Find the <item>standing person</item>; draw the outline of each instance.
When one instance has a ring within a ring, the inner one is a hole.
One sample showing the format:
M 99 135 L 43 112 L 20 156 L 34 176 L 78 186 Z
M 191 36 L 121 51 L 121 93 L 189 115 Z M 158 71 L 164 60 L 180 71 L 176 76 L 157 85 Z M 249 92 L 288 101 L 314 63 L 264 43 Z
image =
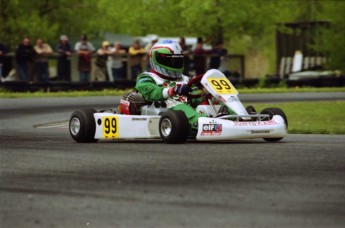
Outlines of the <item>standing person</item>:
M 129 49 L 130 59 L 131 73 L 131 77 L 133 78 L 140 74 L 140 73 L 142 70 L 142 66 L 141 66 L 144 54 L 145 54 L 145 49 L 140 46 L 140 44 L 139 40 L 135 40 L 132 45 Z
M 97 51 L 97 55 L 95 63 L 95 69 L 94 76 L 92 81 L 106 81 L 107 77 L 107 62 L 108 58 L 111 53 L 110 49 L 109 48 L 109 43 L 108 41 L 104 41 L 102 44 L 102 47 Z
M 184 37 L 180 37 L 179 44 L 180 45 L 182 50 L 182 54 L 184 55 L 184 69 L 183 74 L 187 76 L 189 76 L 189 66 L 190 62 L 189 55 L 189 49 L 187 45 Z
M 72 48 L 70 44 L 66 35 L 62 35 L 61 34 L 59 43 L 56 47 L 56 51 L 59 55 L 57 61 L 57 72 L 58 80 L 65 81 L 71 81 L 71 62 L 70 57 L 72 53 Z
M 30 42 L 29 38 L 24 38 L 22 42 L 23 43 L 18 44 L 15 50 L 16 69 L 20 80 L 27 81 L 29 76 L 29 65 L 31 65 L 33 61 L 35 55 L 35 51 L 33 47 Z
M 203 40 L 200 36 L 198 39 L 197 37 L 197 43 L 196 47 L 193 52 L 194 55 L 193 60 L 194 64 L 194 68 L 196 75 L 199 75 L 205 72 L 206 61 L 206 57 L 204 56 L 206 53 L 206 52 L 203 47 Z
M 151 68 L 149 60 L 149 56 L 148 56 L 151 49 L 154 44 L 158 42 L 159 38 L 157 35 L 154 35 L 151 40 L 151 42 L 147 43 L 147 44 L 144 49 L 145 49 L 146 55 L 144 58 L 145 62 L 145 67 L 147 71 L 150 71 Z
M 91 62 L 91 55 L 95 50 L 94 46 L 90 42 L 89 43 L 86 35 L 82 35 L 79 42 L 76 43 L 75 47 L 75 51 L 79 54 L 78 63 L 78 68 L 80 75 L 80 82 L 88 82 L 90 81 L 91 67 L 92 69 Z
M 111 50 L 111 64 L 112 74 L 114 79 L 124 79 L 125 77 L 123 66 L 122 54 L 126 54 L 126 50 L 124 49 L 122 49 L 121 45 L 119 42 L 115 42 L 114 45 L 114 46 Z
M 227 54 L 227 49 L 224 48 L 222 42 L 217 42 L 213 47 L 211 51 L 212 57 L 210 58 L 209 69 L 219 69 L 219 68 L 221 64 L 221 57 Z
M 52 54 L 53 53 L 52 48 L 41 39 L 40 38 L 36 40 L 36 44 L 34 47 L 34 48 L 36 52 L 35 67 L 37 74 L 37 78 L 39 81 L 48 82 L 50 77 L 49 72 L 48 55 Z
M 5 68 L 4 66 L 5 62 L 5 58 L 4 55 L 8 53 L 8 50 L 6 46 L 2 43 L 0 43 L 0 79 L 4 74 L 3 69 Z

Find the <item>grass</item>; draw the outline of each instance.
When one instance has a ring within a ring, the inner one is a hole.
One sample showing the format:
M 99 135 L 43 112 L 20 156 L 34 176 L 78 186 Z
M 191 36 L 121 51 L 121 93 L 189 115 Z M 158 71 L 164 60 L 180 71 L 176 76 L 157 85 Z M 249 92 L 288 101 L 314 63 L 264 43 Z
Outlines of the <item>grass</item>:
M 271 104 L 267 103 L 263 103 L 251 104 L 257 109 L 255 110 L 260 111 L 264 108 L 271 107 L 278 107 L 282 109 L 287 116 L 289 125 L 289 133 L 310 134 L 345 134 L 344 116 L 345 110 L 345 101 L 322 101 L 318 102 L 302 102 L 280 103 Z
M 239 93 L 249 94 L 252 93 L 288 93 L 295 92 L 293 93 L 299 92 L 303 92 L 301 93 L 308 92 L 345 92 L 345 87 L 324 87 L 320 88 L 312 87 L 293 87 L 289 88 L 285 87 L 278 87 L 276 88 L 248 88 L 238 89 Z
M 132 89 L 127 90 L 107 89 L 100 91 L 71 91 L 49 92 L 40 91 L 36 92 L 10 92 L 0 88 L 0 98 L 22 98 L 45 97 L 76 97 L 99 96 L 117 96 L 121 95 Z M 345 87 L 335 87 L 323 88 L 301 87 L 287 88 L 281 87 L 279 88 L 249 88 L 251 89 L 246 88 L 238 89 L 240 94 L 261 93 L 279 93 L 300 92 L 345 92 Z
M 7 92 L 9 91 L 0 90 L 0 98 L 38 98 L 59 97 L 81 97 L 102 96 L 119 96 L 124 94 L 128 91 L 131 91 L 129 90 L 120 90 L 115 89 L 111 90 L 91 91 L 70 91 L 48 92 L 41 91 L 33 92 Z

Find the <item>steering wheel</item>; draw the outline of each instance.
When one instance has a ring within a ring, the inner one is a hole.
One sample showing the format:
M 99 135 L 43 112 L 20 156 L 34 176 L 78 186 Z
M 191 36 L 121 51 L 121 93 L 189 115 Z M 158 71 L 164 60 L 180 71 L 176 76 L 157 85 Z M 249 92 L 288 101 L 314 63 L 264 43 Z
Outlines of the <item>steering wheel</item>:
M 205 74 L 201 74 L 199 75 L 198 75 L 192 78 L 187 84 L 189 86 L 190 86 L 196 83 L 201 81 L 201 80 L 204 75 Z
M 187 84 L 190 88 L 193 84 L 200 83 L 201 80 L 204 75 L 205 74 L 201 74 L 199 75 L 198 75 L 192 78 Z M 191 98 L 200 98 L 202 96 L 202 92 L 201 94 L 189 94 L 188 97 Z

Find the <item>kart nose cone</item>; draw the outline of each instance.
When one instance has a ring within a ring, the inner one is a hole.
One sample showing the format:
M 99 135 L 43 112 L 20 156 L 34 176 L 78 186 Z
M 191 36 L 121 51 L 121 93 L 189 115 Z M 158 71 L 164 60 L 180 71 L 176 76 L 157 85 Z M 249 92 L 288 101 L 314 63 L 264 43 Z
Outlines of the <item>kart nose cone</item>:
M 80 129 L 80 122 L 78 118 L 75 117 L 71 120 L 70 125 L 70 131 L 73 135 L 77 135 L 79 133 Z

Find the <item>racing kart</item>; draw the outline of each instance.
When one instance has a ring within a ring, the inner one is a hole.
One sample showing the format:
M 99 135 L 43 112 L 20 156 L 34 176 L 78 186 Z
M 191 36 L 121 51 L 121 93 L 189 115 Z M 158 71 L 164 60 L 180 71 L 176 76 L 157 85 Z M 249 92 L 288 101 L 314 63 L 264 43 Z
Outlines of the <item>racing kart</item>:
M 229 80 L 219 70 L 211 69 L 201 76 L 193 78 L 188 84 L 189 86 L 196 85 L 202 88 L 202 93 L 190 96 L 199 96 L 202 101 L 194 110 L 206 117 L 199 117 L 197 126 L 191 127 L 186 116 L 182 111 L 173 111 L 168 109 L 176 104 L 176 99 L 169 99 L 165 101 L 147 103 L 138 92 L 131 92 L 122 96 L 118 110 L 113 109 L 97 111 L 93 109 L 84 109 L 76 111 L 71 115 L 69 123 L 69 130 L 72 137 L 76 142 L 85 143 L 109 140 L 134 139 L 161 139 L 167 143 L 183 143 L 189 138 L 193 138 L 199 141 L 225 141 L 237 139 L 245 139 L 262 138 L 267 141 L 272 142 L 282 140 L 287 134 L 288 122 L 285 114 L 280 108 L 266 108 L 258 114 L 253 106 L 244 107 L 238 97 L 238 92 Z M 186 99 L 182 102 L 187 102 L 192 99 Z M 230 114 L 229 109 L 233 111 Z

